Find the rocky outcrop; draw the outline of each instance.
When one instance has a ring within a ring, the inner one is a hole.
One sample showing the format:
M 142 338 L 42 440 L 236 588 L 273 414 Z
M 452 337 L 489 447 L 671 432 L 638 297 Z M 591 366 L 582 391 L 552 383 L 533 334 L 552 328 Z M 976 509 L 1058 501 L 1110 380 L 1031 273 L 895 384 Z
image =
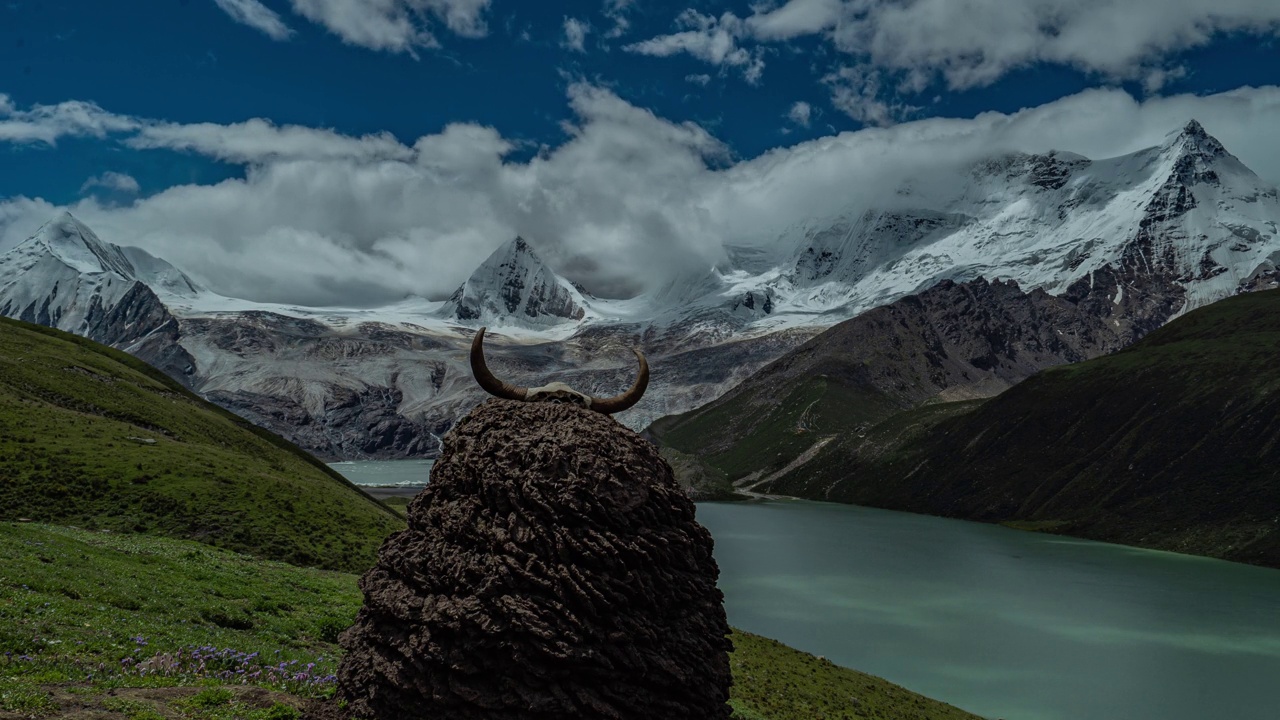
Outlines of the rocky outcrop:
M 444 452 L 433 468 L 431 485 L 408 507 L 409 529 L 390 538 L 380 551 L 378 565 L 360 580 L 365 602 L 354 625 L 340 637 L 346 653 L 339 670 L 336 700 L 312 711 L 311 717 L 420 718 L 459 720 L 710 720 L 729 718 L 728 632 L 710 534 L 695 521 L 695 509 L 654 447 L 607 416 L 569 405 L 490 400 L 460 421 L 446 439 Z
M 440 450 L 436 433 L 444 429 L 427 425 L 424 421 L 406 417 L 397 411 L 403 400 L 401 392 L 395 388 L 371 387 L 358 390 L 335 386 L 329 389 L 324 413 L 316 414 L 286 396 L 222 390 L 207 393 L 207 399 L 263 427 L 269 428 L 291 442 L 326 460 L 357 458 L 397 459 L 433 456 Z
M 179 343 L 181 336 L 179 322 L 169 311 L 150 287 L 141 282 L 136 282 L 115 305 L 88 317 L 88 337 L 128 352 L 159 369 L 190 388 L 196 368 L 195 360 Z

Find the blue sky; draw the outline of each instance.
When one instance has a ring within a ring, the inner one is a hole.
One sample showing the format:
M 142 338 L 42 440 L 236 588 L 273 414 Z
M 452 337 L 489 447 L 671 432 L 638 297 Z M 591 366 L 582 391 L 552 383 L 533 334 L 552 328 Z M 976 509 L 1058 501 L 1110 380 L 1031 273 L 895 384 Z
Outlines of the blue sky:
M 598 255 L 664 258 L 654 265 L 710 262 L 745 231 L 732 223 L 728 189 L 824 181 L 773 213 L 779 225 L 832 209 L 857 192 L 857 175 L 842 175 L 837 161 L 909 164 L 927 143 L 963 137 L 970 151 L 1062 148 L 1096 156 L 1136 150 L 1195 115 L 1256 171 L 1273 182 L 1280 178 L 1280 149 L 1270 140 L 1280 74 L 1280 4 L 1270 0 L 1030 0 L 1012 5 L 994 0 L 782 0 L 753 2 L 594 0 L 537 3 L 513 0 L 0 0 L 0 251 L 32 232 L 50 209 L 67 206 L 116 243 L 141 245 L 205 269 L 205 280 L 231 293 L 262 285 L 242 268 L 255 256 L 289 258 L 305 251 L 345 269 L 391 279 L 389 294 L 438 294 L 514 232 L 531 235 L 549 257 L 587 282 L 616 283 L 620 272 L 602 266 Z M 275 298 L 327 303 L 349 292 L 318 269 Z M 236 207 L 235 193 L 273 197 L 274 208 L 232 223 L 218 218 Z M 311 204 L 327 194 L 326 207 L 350 205 L 358 218 L 320 222 Z M 408 187 L 432 197 L 421 214 L 406 210 Z M 415 268 L 426 256 L 439 271 L 428 280 Z M 398 187 L 404 196 L 396 206 L 374 207 Z M 817 176 L 811 164 L 819 153 L 835 153 Z M 593 213 L 563 210 L 584 202 L 602 206 Z

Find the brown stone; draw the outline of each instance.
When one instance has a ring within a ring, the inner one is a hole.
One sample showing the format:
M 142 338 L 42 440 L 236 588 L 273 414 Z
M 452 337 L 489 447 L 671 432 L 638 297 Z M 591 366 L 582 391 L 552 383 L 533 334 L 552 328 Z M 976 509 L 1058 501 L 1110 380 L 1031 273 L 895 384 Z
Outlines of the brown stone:
M 575 720 L 717 720 L 729 718 L 729 635 L 709 532 L 696 522 L 694 507 L 653 445 L 607 416 L 570 405 L 490 400 L 459 422 L 446 439 L 427 488 L 408 506 L 409 529 L 390 537 L 380 551 L 378 564 L 359 581 L 366 601 L 354 625 L 340 637 L 346 654 L 339 668 L 336 700 L 310 714 L 312 718 L 348 716 L 378 720 Z

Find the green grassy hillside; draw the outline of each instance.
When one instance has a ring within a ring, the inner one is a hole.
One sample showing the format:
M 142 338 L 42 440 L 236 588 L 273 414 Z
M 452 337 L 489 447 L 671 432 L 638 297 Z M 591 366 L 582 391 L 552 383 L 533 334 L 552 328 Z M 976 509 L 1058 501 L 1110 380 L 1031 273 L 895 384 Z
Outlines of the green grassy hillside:
M 185 538 L 302 565 L 357 571 L 371 565 L 383 538 L 404 526 L 399 515 L 367 496 L 322 463 L 283 440 L 193 395 L 162 373 L 124 353 L 60 331 L 0 318 L 0 520 L 28 519 L 84 527 Z
M 699 456 L 709 465 L 733 480 L 781 469 L 825 436 L 851 433 L 891 415 L 900 409 L 891 398 L 870 385 L 845 378 L 815 375 L 786 388 L 788 392 L 775 402 L 759 403 L 753 395 L 744 393 L 712 407 L 658 420 L 646 430 L 658 443 L 686 454 Z M 731 443 L 724 440 L 725 428 L 735 428 Z
M 803 469 L 778 479 L 768 489 L 788 494 L 1021 525 L 1099 539 L 1280 567 L 1280 316 L 1280 290 L 1236 296 L 1187 314 L 1123 351 L 1094 360 L 1047 370 L 987 402 L 928 407 L 884 421 L 861 438 L 846 438 Z
M 139 535 L 120 535 L 25 523 L 0 523 L 0 644 L 0 720 L 46 716 L 128 720 L 169 718 L 289 720 L 308 698 L 330 695 L 341 650 L 335 643 L 337 634 L 351 623 L 362 602 L 355 575 L 302 568 L 251 558 L 193 543 Z M 734 632 L 732 703 L 740 720 L 832 720 L 848 718 L 973 720 L 977 717 L 869 675 L 856 672 L 748 633 Z

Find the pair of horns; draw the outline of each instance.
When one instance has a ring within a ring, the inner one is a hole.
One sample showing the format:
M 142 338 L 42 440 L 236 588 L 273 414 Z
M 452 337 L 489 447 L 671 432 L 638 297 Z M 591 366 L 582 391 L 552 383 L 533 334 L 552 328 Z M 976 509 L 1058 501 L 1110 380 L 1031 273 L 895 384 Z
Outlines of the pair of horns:
M 473 374 L 479 385 L 490 394 L 500 398 L 522 401 L 529 400 L 529 388 L 512 385 L 499 379 L 488 369 L 483 353 L 483 340 L 486 328 L 482 327 L 473 338 L 470 354 L 470 363 Z M 588 395 L 590 409 L 606 414 L 611 414 L 623 411 L 635 405 L 642 397 L 647 387 L 649 376 L 647 360 L 638 349 L 632 349 L 639 362 L 639 373 L 631 388 L 622 394 L 611 398 L 598 398 Z

